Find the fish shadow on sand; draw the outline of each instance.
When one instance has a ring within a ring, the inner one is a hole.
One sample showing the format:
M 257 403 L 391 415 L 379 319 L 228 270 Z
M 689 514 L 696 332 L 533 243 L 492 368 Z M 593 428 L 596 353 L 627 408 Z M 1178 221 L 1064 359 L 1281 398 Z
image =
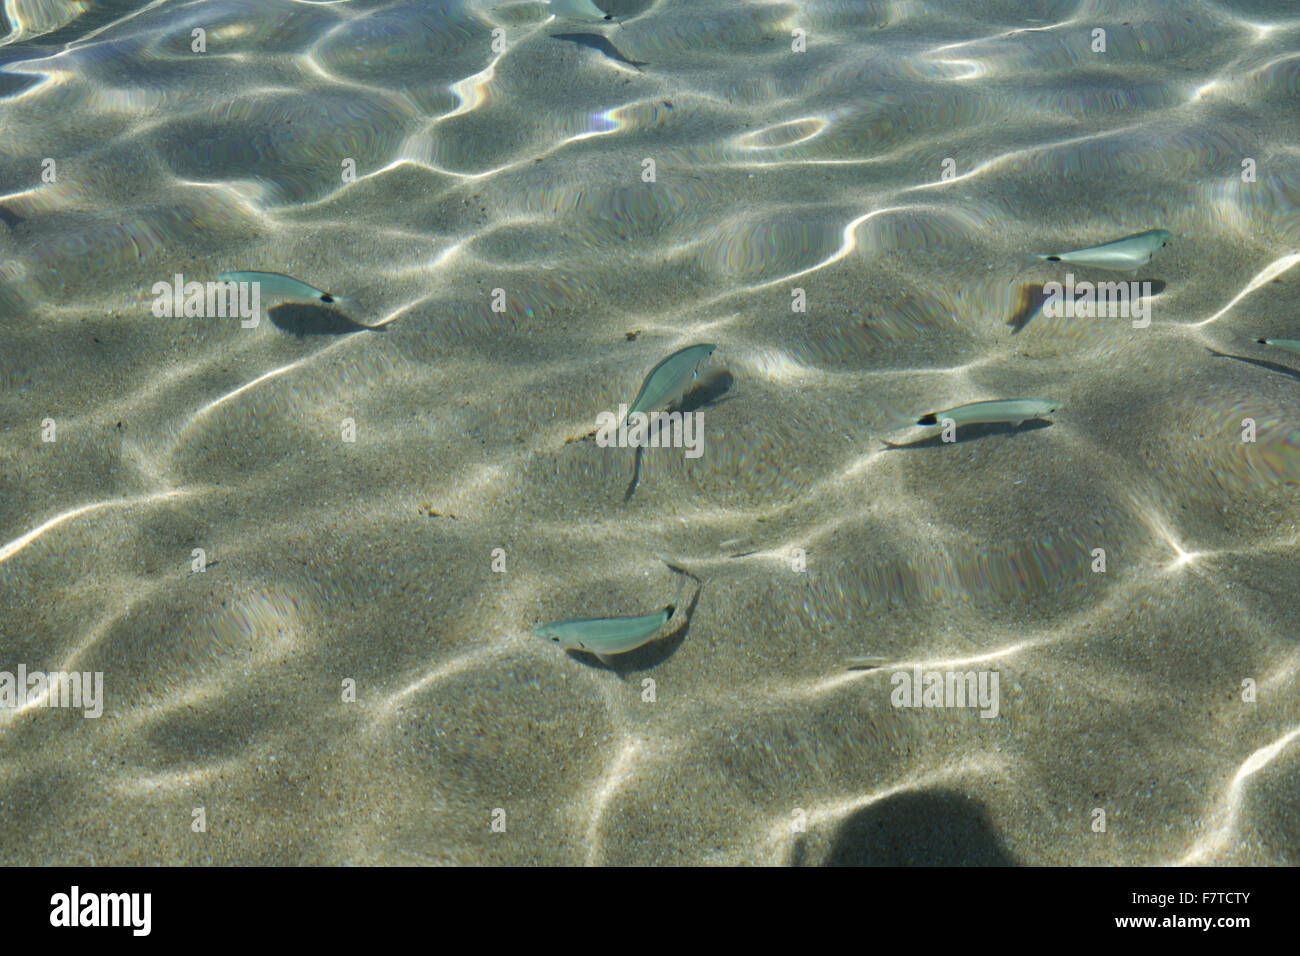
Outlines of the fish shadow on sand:
M 1012 328 L 1012 335 L 1017 334 L 1040 314 L 1049 297 L 1042 282 L 1020 287 L 1015 311 L 1005 324 Z M 1150 294 L 1141 298 L 1151 298 L 1161 293 L 1167 287 L 1167 283 L 1161 280 L 1137 280 L 1150 283 Z M 1084 296 L 1076 291 L 1076 302 L 1082 301 Z
M 649 64 L 643 61 L 635 61 L 628 58 L 607 38 L 602 35 L 593 33 L 564 33 L 562 34 L 550 34 L 551 38 L 569 42 L 595 50 L 615 61 L 620 62 L 638 69 Z
M 310 335 L 342 335 L 362 331 L 383 331 L 385 326 L 370 327 L 356 322 L 336 310 L 302 303 L 286 303 L 271 308 L 266 312 L 271 322 L 278 328 L 299 337 Z
M 1229 358 L 1287 376 L 1300 382 L 1300 371 L 1285 365 L 1271 361 L 1221 352 L 1207 346 L 1207 350 L 1214 356 Z
M 727 394 L 734 385 L 734 375 L 726 369 L 713 369 L 701 375 L 696 385 L 682 396 L 681 400 L 671 410 L 685 413 L 719 405 L 730 398 Z M 632 477 L 623 497 L 624 503 L 628 502 L 633 495 L 639 483 L 641 460 L 645 446 L 636 446 L 634 453 L 634 467 Z M 658 419 L 653 437 L 657 435 L 659 430 L 664 424 L 664 419 Z
M 1018 866 L 996 829 L 985 806 L 964 794 L 948 790 L 905 792 L 888 797 L 852 813 L 840 824 L 823 866 Z M 792 854 L 791 866 L 807 866 L 807 849 L 801 837 Z
M 880 440 L 888 450 L 905 450 L 953 445 L 995 436 L 1027 433 L 1051 427 L 1052 422 L 1040 419 L 1034 419 L 1023 422 L 1019 426 L 1008 423 L 986 424 L 974 424 L 957 427 L 955 442 L 944 442 L 941 433 L 908 443 L 896 444 L 882 438 Z
M 701 596 L 703 585 L 698 582 L 692 599 L 681 614 L 682 621 L 674 630 L 635 649 L 622 654 L 609 656 L 609 664 L 603 663 L 594 653 L 568 649 L 567 654 L 575 661 L 589 667 L 611 671 L 624 681 L 627 674 L 649 670 L 662 663 L 674 654 L 684 641 L 689 631 L 690 623 Z

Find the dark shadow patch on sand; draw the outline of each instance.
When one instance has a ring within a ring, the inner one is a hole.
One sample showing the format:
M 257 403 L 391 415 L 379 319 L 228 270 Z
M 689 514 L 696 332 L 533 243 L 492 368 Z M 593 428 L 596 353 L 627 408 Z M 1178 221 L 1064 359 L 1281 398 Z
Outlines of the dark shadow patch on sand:
M 1049 297 L 1045 290 L 1045 283 L 1034 283 L 1020 287 L 1014 312 L 1005 324 L 1012 328 L 1012 335 L 1017 334 L 1041 313 L 1043 307 Z M 1161 294 L 1168 284 L 1161 280 L 1137 280 L 1151 283 L 1150 293 L 1141 297 L 1145 299 Z M 1076 290 L 1075 302 L 1081 302 L 1085 294 Z
M 1207 347 L 1207 351 L 1217 357 L 1223 357 L 1232 359 L 1290 377 L 1295 380 L 1300 381 L 1300 371 L 1290 367 L 1272 361 L 1220 352 L 1212 348 Z
M 853 813 L 839 826 L 830 852 L 823 865 L 830 866 L 1012 866 L 1018 864 L 1004 844 L 984 806 L 966 795 L 951 791 L 939 790 L 896 794 Z M 803 859 L 800 848 L 796 847 L 792 859 Z
M 1042 282 L 1020 287 L 1015 308 L 1011 317 L 1005 323 L 1012 328 L 1012 335 L 1017 334 L 1035 317 L 1039 314 L 1047 297 Z
M 627 57 L 607 38 L 601 35 L 592 33 L 564 33 L 562 34 L 550 34 L 551 38 L 569 42 L 595 50 L 611 59 L 639 69 L 643 66 L 650 65 L 644 61 L 635 61 Z
M 340 335 L 363 331 L 383 331 L 387 326 L 370 327 L 356 322 L 336 310 L 301 303 L 288 303 L 271 308 L 267 313 L 273 325 L 282 330 L 300 337 L 311 335 Z
M 725 368 L 708 370 L 700 375 L 696 385 L 683 395 L 678 407 L 683 413 L 716 406 L 726 400 L 727 393 L 733 388 L 735 381 L 734 375 Z
M 1040 419 L 1034 419 L 1022 423 L 1018 426 L 1007 423 L 966 425 L 958 427 L 956 431 L 956 442 L 944 442 L 940 433 L 908 443 L 898 444 L 880 439 L 889 450 L 905 450 L 953 445 L 995 436 L 1027 433 L 1051 427 L 1052 422 Z
M 685 640 L 702 592 L 703 584 L 698 584 L 690 602 L 681 613 L 681 622 L 674 630 L 663 636 L 624 654 L 608 656 L 609 664 L 602 662 L 596 655 L 589 652 L 574 650 L 566 651 L 571 658 L 585 666 L 611 671 L 624 680 L 627 674 L 653 669 L 673 655 Z
M 2 204 L 0 204 L 0 222 L 13 229 L 26 220 L 19 216 Z

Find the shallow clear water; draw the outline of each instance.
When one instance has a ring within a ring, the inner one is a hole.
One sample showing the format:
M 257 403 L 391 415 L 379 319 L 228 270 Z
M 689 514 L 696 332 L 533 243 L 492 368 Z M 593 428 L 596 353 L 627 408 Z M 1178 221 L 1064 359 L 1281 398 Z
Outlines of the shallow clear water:
M 0 670 L 102 673 L 102 717 L 33 695 L 0 708 L 0 858 L 7 863 L 1300 863 L 1300 604 L 1294 577 L 1300 511 L 1300 356 L 1256 339 L 1300 339 L 1295 289 L 1300 277 L 1300 8 L 1285 0 L 616 2 L 619 24 L 556 21 L 542 2 L 0 1 Z M 670 447 L 636 452 L 584 439 L 669 353 L 701 341 L 718 345 L 685 400 L 704 430 L 699 458 Z M 276 303 L 254 326 L 235 317 L 156 315 L 164 286 L 241 270 L 279 271 L 346 298 L 343 307 Z M 557 619 L 648 614 L 674 601 L 667 636 L 603 666 L 530 633 Z M 1076 281 L 1150 281 L 1147 317 L 1067 317 L 1034 307 L 1068 271 Z M 969 401 L 1050 398 L 1061 407 L 1034 422 L 961 427 L 952 443 L 914 420 Z M 1173 237 L 1133 274 L 1037 259 L 1156 228 Z M 967 675 L 995 694 L 990 706 L 906 706 L 915 669 Z M 704 582 L 672 573 L 655 555 L 668 555 Z

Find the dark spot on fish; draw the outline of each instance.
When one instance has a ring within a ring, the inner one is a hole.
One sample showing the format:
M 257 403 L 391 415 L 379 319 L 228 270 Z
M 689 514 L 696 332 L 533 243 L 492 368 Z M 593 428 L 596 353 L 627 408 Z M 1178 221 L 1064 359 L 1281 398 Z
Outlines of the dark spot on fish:
M 1061 261 L 1061 257 L 1054 255 L 1046 257 L 1048 262 L 1049 261 L 1057 262 Z
M 917 422 L 918 425 L 932 425 L 937 424 L 937 413 L 930 413 L 921 417 Z
M 625 339 L 628 341 L 635 341 L 640 334 L 640 330 L 636 330 L 638 331 L 625 332 Z
M 1256 340 L 1259 344 L 1267 344 L 1266 339 L 1262 338 L 1260 338 Z
M 325 293 L 320 296 L 320 301 L 327 303 L 334 303 L 335 299 L 329 293 Z

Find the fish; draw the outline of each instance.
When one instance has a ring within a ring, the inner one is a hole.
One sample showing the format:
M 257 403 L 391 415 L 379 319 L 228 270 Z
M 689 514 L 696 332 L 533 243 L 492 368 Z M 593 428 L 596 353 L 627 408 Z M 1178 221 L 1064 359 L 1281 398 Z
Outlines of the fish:
M 1169 231 L 1162 229 L 1152 229 L 1097 246 L 1056 254 L 1038 255 L 1040 259 L 1055 262 L 1064 262 L 1082 266 L 1121 271 L 1134 271 L 1149 262 L 1156 251 L 1164 247 L 1172 236 Z
M 1280 339 L 1271 339 L 1261 338 L 1257 340 L 1259 344 L 1264 344 L 1279 348 L 1295 353 L 1300 353 L 1300 340 Z
M 551 640 L 566 650 L 584 651 L 594 654 L 608 666 L 608 657 L 634 650 L 646 644 L 671 618 L 675 610 L 675 604 L 670 604 L 658 611 L 637 616 L 573 619 L 555 622 L 534 628 L 533 635 Z
M 628 412 L 628 422 L 635 413 L 645 413 L 660 406 L 669 404 L 681 398 L 698 374 L 699 366 L 708 360 L 717 347 L 713 344 L 698 344 L 681 349 L 659 362 L 646 376 Z
M 972 402 L 943 411 L 926 414 L 917 420 L 916 425 L 936 425 L 950 419 L 957 425 L 977 424 L 1010 423 L 1017 427 L 1027 419 L 1040 418 L 1058 410 L 1063 404 L 1054 400 L 1032 399 L 1004 399 Z
M 342 299 L 284 274 L 258 271 L 235 271 L 220 273 L 217 278 L 222 282 L 245 283 L 257 283 L 260 295 L 279 302 L 311 302 L 337 306 L 342 303 Z
M 683 580 L 672 603 L 655 612 L 638 616 L 568 619 L 533 628 L 533 634 L 558 644 L 566 650 L 584 651 L 595 655 L 607 666 L 612 667 L 608 657 L 634 650 L 649 642 L 672 618 L 681 597 Z M 662 554 L 655 554 L 674 574 L 694 580 L 697 586 L 697 597 L 703 582 L 699 577 L 676 561 Z
M 600 21 L 613 21 L 613 15 L 599 8 L 590 0 L 550 0 L 550 7 L 552 12 L 556 17 L 587 22 Z

